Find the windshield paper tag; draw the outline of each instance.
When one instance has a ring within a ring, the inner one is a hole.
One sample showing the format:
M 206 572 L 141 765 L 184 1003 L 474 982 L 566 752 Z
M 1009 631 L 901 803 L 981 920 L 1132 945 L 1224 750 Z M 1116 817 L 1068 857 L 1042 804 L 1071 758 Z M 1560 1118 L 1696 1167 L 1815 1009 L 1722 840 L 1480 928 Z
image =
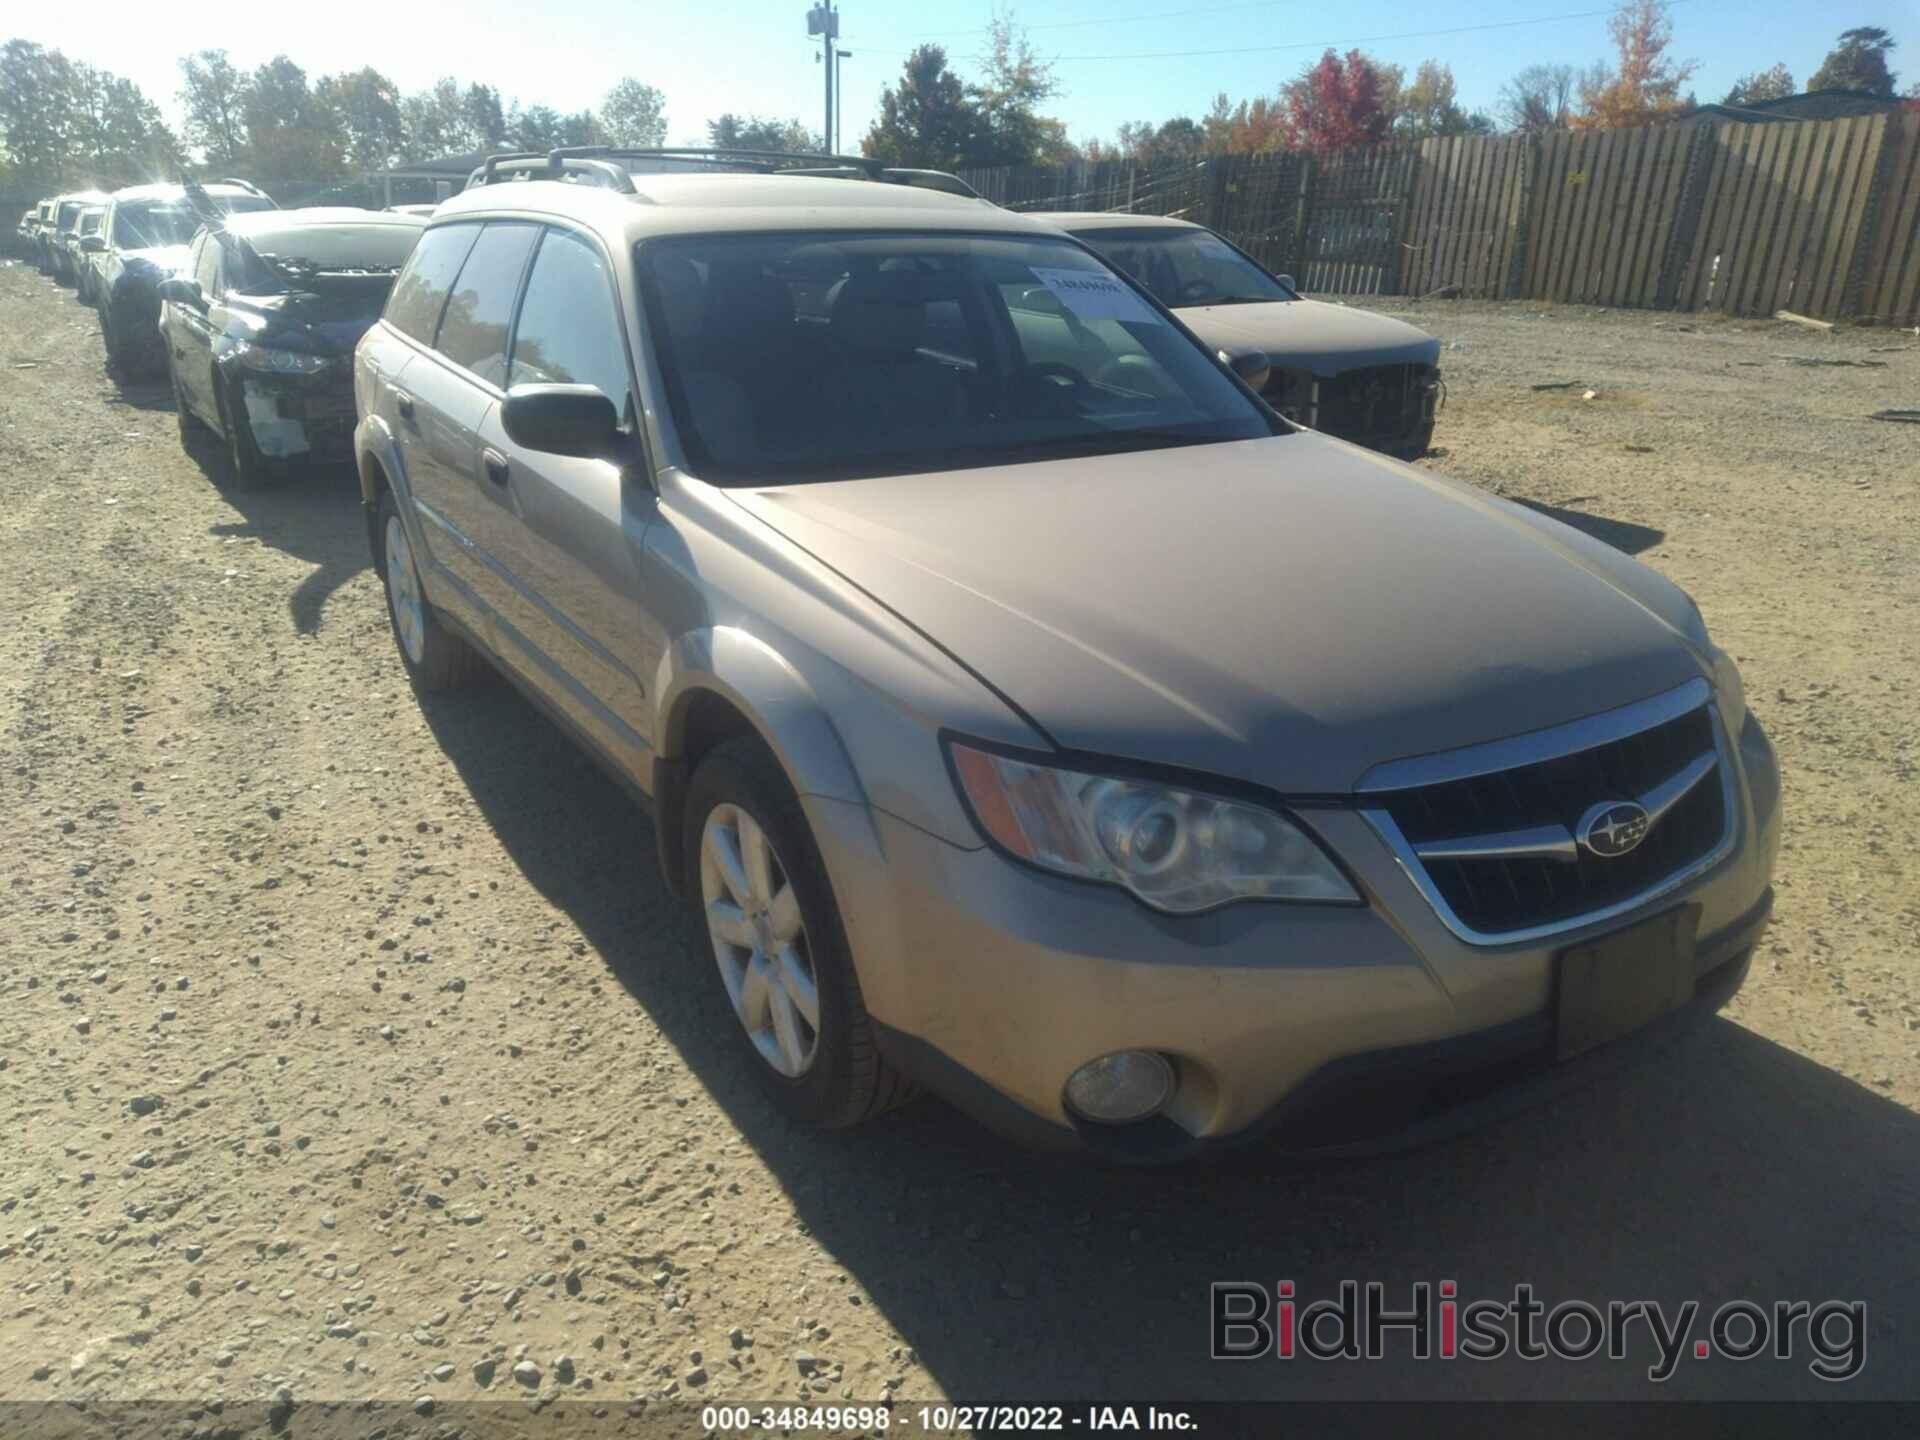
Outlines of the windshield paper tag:
M 1130 322 L 1160 323 L 1158 315 L 1134 292 L 1118 280 L 1095 271 L 1046 267 L 1030 267 L 1033 273 L 1062 304 L 1083 321 L 1111 320 Z

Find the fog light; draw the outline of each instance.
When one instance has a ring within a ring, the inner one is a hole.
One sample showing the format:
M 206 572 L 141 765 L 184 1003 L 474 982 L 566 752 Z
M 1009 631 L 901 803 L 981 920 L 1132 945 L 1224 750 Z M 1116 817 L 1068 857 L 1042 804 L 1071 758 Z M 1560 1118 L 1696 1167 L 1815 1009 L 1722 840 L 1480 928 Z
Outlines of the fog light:
M 1145 1118 L 1157 1112 L 1173 1094 L 1174 1082 L 1173 1068 L 1163 1056 L 1149 1051 L 1129 1050 L 1107 1055 L 1083 1065 L 1070 1076 L 1065 1089 L 1066 1103 L 1080 1116 L 1096 1122 L 1118 1124 Z

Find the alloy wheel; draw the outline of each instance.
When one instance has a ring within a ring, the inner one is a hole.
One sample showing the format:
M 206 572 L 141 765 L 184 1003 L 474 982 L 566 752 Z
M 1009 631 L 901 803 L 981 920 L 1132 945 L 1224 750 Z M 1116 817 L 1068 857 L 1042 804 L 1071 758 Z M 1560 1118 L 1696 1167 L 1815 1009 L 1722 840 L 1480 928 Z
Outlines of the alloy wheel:
M 716 805 L 705 823 L 700 848 L 701 887 L 708 930 L 721 977 L 738 1020 L 764 1061 L 782 1076 L 796 1080 L 812 1068 L 819 1046 L 820 1000 L 798 894 L 763 827 L 745 810 L 734 804 Z
M 419 666 L 424 660 L 426 638 L 423 602 L 408 540 L 398 514 L 389 514 L 385 529 L 386 580 L 395 631 L 405 656 L 412 665 Z

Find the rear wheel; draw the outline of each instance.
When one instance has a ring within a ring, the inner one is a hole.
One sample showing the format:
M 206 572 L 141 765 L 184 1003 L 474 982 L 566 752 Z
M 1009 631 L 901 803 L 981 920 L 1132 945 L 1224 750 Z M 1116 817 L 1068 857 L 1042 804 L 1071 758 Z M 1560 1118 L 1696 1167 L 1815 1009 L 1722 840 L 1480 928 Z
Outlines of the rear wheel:
M 697 884 L 687 887 L 697 933 L 704 936 L 733 1020 L 732 1031 L 769 1096 L 789 1115 L 812 1125 L 838 1128 L 858 1123 L 912 1097 L 912 1085 L 880 1057 L 829 881 L 799 801 L 770 751 L 754 736 L 717 746 L 694 772 L 688 792 L 683 845 L 697 869 Z
M 390 490 L 383 492 L 376 514 L 376 528 L 381 548 L 377 557 L 387 595 L 389 619 L 408 678 L 418 690 L 429 692 L 456 688 L 471 681 L 486 663 L 464 639 L 447 629 L 425 597 L 411 543 Z

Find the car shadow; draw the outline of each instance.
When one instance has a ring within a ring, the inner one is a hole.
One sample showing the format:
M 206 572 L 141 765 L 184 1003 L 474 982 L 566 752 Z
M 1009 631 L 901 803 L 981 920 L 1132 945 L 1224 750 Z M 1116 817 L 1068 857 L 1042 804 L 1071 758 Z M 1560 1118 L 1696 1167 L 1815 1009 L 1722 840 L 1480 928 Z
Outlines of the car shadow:
M 1659 545 L 1666 537 L 1665 532 L 1635 523 L 1618 520 L 1522 498 L 1514 497 L 1518 503 L 1536 512 L 1568 525 L 1628 555 L 1638 555 Z
M 221 486 L 221 496 L 242 518 L 208 527 L 211 535 L 251 539 L 285 553 L 312 567 L 287 598 L 294 629 L 305 635 L 320 629 L 327 603 L 339 589 L 372 565 L 361 507 L 357 475 L 349 462 L 289 466 L 258 490 L 240 491 L 225 487 L 227 461 L 224 446 L 211 432 L 202 430 L 184 448 L 209 485 Z M 173 408 L 169 386 L 166 407 Z
M 1886 1398 L 1916 1394 L 1912 1277 L 1920 1270 L 1920 1116 L 1724 1017 L 1616 1075 L 1454 1142 L 1364 1162 L 1305 1164 L 1253 1150 L 1229 1165 L 1138 1173 L 1019 1151 L 932 1099 L 845 1134 L 796 1131 L 761 1096 L 741 1060 L 710 964 L 657 876 L 649 818 L 511 687 L 497 684 L 426 705 L 429 725 L 514 862 L 537 890 L 572 919 L 605 965 L 660 1028 L 790 1197 L 799 1222 L 863 1293 L 809 1302 L 830 1331 L 849 1303 L 877 1306 L 949 1398 L 970 1401 L 1151 1394 L 1184 1399 L 1421 1398 Z M 1563 1300 L 1700 1302 L 1699 1337 L 1716 1307 L 1732 1299 L 1866 1302 L 1865 1371 L 1844 1387 L 1815 1379 L 1804 1333 L 1791 1359 L 1698 1360 L 1687 1350 L 1670 1381 L 1648 1380 L 1657 1352 L 1645 1328 L 1627 1333 L 1626 1359 L 1419 1361 L 1396 1339 L 1382 1363 L 1209 1360 L 1210 1282 L 1293 1280 L 1302 1299 L 1336 1296 L 1341 1280 L 1380 1281 L 1402 1309 L 1415 1282 L 1458 1281 L 1462 1300 L 1508 1297 L 1528 1283 L 1549 1307 Z M 855 1401 L 877 1400 L 884 1373 L 851 1375 Z M 808 1347 L 830 1360 L 832 1338 Z

